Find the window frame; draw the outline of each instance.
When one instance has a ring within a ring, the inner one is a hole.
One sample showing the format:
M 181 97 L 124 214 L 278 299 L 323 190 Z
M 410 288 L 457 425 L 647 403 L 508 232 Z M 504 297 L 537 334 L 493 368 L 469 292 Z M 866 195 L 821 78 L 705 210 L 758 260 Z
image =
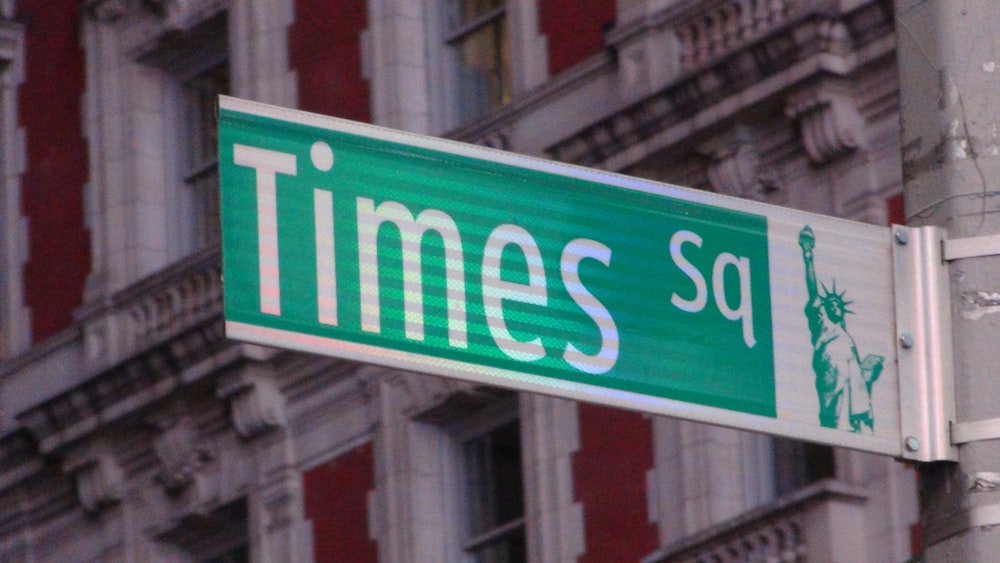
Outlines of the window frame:
M 454 112 L 456 122 L 461 124 L 471 122 L 508 104 L 512 96 L 513 86 L 510 68 L 512 64 L 509 13 L 507 0 L 501 0 L 500 5 L 488 10 L 466 22 L 446 22 L 442 39 L 445 45 L 445 63 L 453 99 L 450 109 Z M 467 109 L 463 103 L 463 93 L 466 88 L 462 71 L 470 68 L 462 61 L 467 47 L 476 48 L 477 35 L 482 32 L 499 35 L 489 45 L 489 57 L 498 73 L 497 84 L 489 84 L 490 73 L 482 73 L 487 82 L 481 97 L 477 97 Z M 450 11 L 461 8 L 456 4 L 464 0 L 444 0 L 449 4 L 446 8 L 445 19 L 451 19 Z
M 449 9 L 447 3 L 455 0 L 424 0 L 425 26 L 428 61 L 427 76 L 429 92 L 431 133 L 440 135 L 488 118 L 516 100 L 518 96 L 548 80 L 548 55 L 545 40 L 538 27 L 538 6 L 534 0 L 505 0 L 504 6 L 493 10 L 464 25 L 450 28 L 448 24 Z M 463 121 L 457 106 L 458 89 L 455 72 L 457 52 L 449 46 L 449 42 L 498 11 L 502 11 L 505 19 L 505 31 L 508 47 L 509 66 L 508 85 L 510 96 L 509 102 Z
M 210 247 L 220 239 L 219 233 L 212 230 L 213 223 L 218 228 L 219 219 L 211 220 L 204 217 L 194 181 L 218 170 L 217 156 L 192 165 L 188 147 L 192 136 L 190 102 L 191 90 L 188 84 L 224 66 L 228 82 L 226 90 L 232 91 L 234 82 L 230 39 L 231 15 L 227 9 L 220 8 L 203 14 L 176 32 L 161 34 L 133 50 L 135 62 L 144 67 L 153 69 L 157 76 L 158 85 L 164 92 L 161 109 L 164 148 L 163 156 L 167 172 L 166 185 L 168 206 L 174 210 L 166 217 L 169 246 L 166 250 L 168 262 L 180 259 Z M 213 191 L 217 194 L 218 188 L 217 180 Z
M 189 149 L 186 154 L 176 155 L 183 192 L 180 197 L 193 218 L 193 232 L 189 233 L 190 239 L 185 246 L 191 251 L 198 251 L 219 242 L 221 238 L 220 206 L 218 201 L 219 181 L 218 141 L 217 121 L 213 118 L 217 113 L 217 107 L 209 112 L 210 119 L 206 122 L 205 107 L 200 106 L 205 100 L 198 100 L 194 83 L 206 78 L 214 78 L 215 73 L 225 73 L 225 83 L 218 93 L 229 94 L 232 90 L 232 71 L 228 50 L 216 51 L 212 50 L 191 72 L 175 77 L 178 83 L 180 120 L 182 124 L 176 134 L 181 146 Z M 210 144 L 216 148 L 195 156 L 195 144 L 205 145 L 203 140 L 196 143 L 195 139 L 206 134 L 216 142 Z
M 525 550 L 527 550 L 527 527 L 526 522 L 527 500 L 524 441 L 518 404 L 519 400 L 516 394 L 511 394 L 491 403 L 475 414 L 458 419 L 444 428 L 447 435 L 446 455 L 450 462 L 445 464 L 448 473 L 445 477 L 445 487 L 456 492 L 454 506 L 450 507 L 449 519 L 453 524 L 450 528 L 456 531 L 453 538 L 455 560 L 476 561 L 476 554 L 470 550 L 490 544 L 498 538 L 520 528 L 525 538 Z M 523 515 L 478 534 L 471 531 L 472 519 L 469 511 L 471 501 L 468 483 L 468 470 L 465 447 L 468 442 L 512 423 L 517 422 L 520 452 L 520 472 L 522 487 L 522 501 Z

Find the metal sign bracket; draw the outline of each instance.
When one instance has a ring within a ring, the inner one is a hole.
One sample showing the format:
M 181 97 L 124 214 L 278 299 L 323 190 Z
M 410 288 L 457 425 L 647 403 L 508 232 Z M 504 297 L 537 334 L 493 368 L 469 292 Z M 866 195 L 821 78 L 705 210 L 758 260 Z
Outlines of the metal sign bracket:
M 966 258 L 1000 255 L 1000 235 L 990 235 L 984 236 L 945 240 L 943 242 L 943 255 L 945 261 L 951 261 Z
M 902 458 L 917 461 L 957 461 L 957 449 L 951 439 L 951 426 L 955 419 L 955 406 L 949 282 L 944 254 L 946 231 L 938 227 L 916 227 L 892 226 L 893 258 L 900 398 L 900 420 L 902 441 Z
M 952 442 L 957 445 L 970 442 L 1000 439 L 1000 418 L 994 418 L 976 421 L 971 421 L 960 423 L 953 423 L 951 430 Z

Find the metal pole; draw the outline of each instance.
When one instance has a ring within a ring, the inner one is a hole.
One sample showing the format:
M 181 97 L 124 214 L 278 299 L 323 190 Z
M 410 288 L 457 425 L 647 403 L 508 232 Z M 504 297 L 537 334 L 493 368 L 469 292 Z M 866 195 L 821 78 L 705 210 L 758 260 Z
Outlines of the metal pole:
M 1000 255 L 1000 243 L 994 235 L 1000 232 L 1000 4 L 993 0 L 895 0 L 900 88 L 904 196 L 907 219 L 910 225 L 937 225 L 947 228 L 949 242 L 944 245 L 951 283 L 956 411 L 951 440 L 959 445 L 959 462 L 924 463 L 920 468 L 922 541 L 925 561 L 996 561 L 1000 554 Z M 969 257 L 966 248 L 976 249 Z

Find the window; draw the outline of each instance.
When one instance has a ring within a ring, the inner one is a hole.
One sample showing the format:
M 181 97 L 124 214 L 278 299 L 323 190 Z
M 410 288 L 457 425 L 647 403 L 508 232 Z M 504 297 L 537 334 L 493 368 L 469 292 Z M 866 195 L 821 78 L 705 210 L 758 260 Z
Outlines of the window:
M 774 437 L 773 442 L 775 496 L 779 497 L 814 482 L 827 478 L 834 478 L 834 453 L 832 447 L 783 438 Z
M 149 88 L 161 88 L 165 93 L 160 115 L 164 134 L 164 160 L 167 171 L 164 202 L 165 210 L 148 210 L 149 216 L 165 212 L 166 248 L 162 249 L 168 259 L 175 259 L 211 245 L 220 239 L 218 186 L 216 105 L 219 94 L 230 94 L 230 68 L 228 58 L 228 17 L 225 11 L 200 15 L 203 19 L 191 18 L 190 26 L 182 31 L 164 32 L 136 50 L 138 62 L 158 70 L 154 73 L 136 73 L 150 83 Z
M 214 509 L 203 514 L 191 515 L 178 522 L 177 526 L 158 537 L 160 553 L 158 559 L 180 560 L 201 563 L 249 563 L 250 544 L 248 530 L 248 512 L 246 499 L 240 499 Z
M 455 122 L 460 123 L 467 122 L 510 101 L 511 94 L 510 47 L 507 29 L 507 8 L 505 0 L 447 0 L 445 41 L 449 48 L 448 57 L 454 94 Z
M 832 447 L 803 442 L 797 440 L 751 433 L 740 433 L 742 445 L 740 456 L 743 461 L 744 489 L 744 506 L 748 508 L 770 503 L 781 497 L 817 481 L 835 476 L 834 452 Z
M 227 62 L 221 62 L 184 82 L 183 87 L 186 147 L 184 180 L 191 192 L 191 198 L 195 212 L 194 217 L 194 242 L 197 248 L 202 248 L 218 241 L 220 236 L 218 189 L 219 185 L 217 154 L 218 138 L 216 116 L 216 105 L 219 94 L 229 94 L 229 70 Z
M 202 563 L 249 563 L 250 560 L 247 546 L 244 545 L 230 550 L 222 554 L 205 559 Z
M 520 424 L 514 420 L 469 439 L 462 444 L 463 473 L 466 479 L 465 496 L 468 520 L 467 537 L 463 549 L 479 563 L 512 563 L 526 561 L 526 549 L 524 515 L 524 494 L 522 476 Z

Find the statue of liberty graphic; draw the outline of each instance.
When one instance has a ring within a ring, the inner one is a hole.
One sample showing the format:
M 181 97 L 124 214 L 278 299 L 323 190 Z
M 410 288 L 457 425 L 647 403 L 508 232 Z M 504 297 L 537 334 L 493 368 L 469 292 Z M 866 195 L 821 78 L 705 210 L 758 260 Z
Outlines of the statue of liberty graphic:
M 846 329 L 845 316 L 854 313 L 847 308 L 852 303 L 844 299 L 845 291 L 837 292 L 835 281 L 830 289 L 823 285 L 821 294 L 818 286 L 813 257 L 816 236 L 807 224 L 800 232 L 799 243 L 803 254 L 808 300 L 805 307 L 813 348 L 812 362 L 819 401 L 819 420 L 822 427 L 837 428 L 860 433 L 873 433 L 874 419 L 871 400 L 871 388 L 882 372 L 884 356 L 869 354 L 861 361 L 854 339 Z

